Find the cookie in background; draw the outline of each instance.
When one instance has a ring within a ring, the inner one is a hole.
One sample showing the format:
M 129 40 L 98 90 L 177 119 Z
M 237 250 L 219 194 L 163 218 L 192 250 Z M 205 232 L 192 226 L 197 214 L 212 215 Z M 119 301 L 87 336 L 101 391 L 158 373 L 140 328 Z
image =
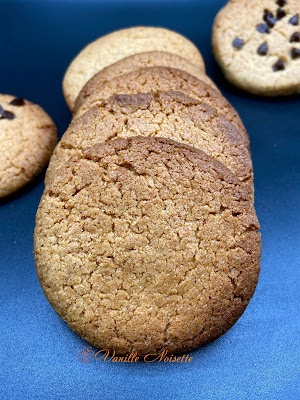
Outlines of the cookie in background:
M 214 21 L 212 37 L 212 46 L 215 57 L 225 76 L 231 83 L 244 90 L 258 95 L 271 96 L 287 95 L 300 93 L 300 27 L 299 23 L 300 5 L 300 0 L 231 0 L 220 11 Z
M 69 66 L 65 74 L 63 81 L 63 90 L 66 102 L 72 112 L 73 111 L 76 99 L 84 85 L 98 72 L 104 68 L 126 57 L 139 53 L 147 51 L 164 51 L 177 54 L 185 58 L 203 70 L 205 70 L 204 62 L 201 53 L 193 43 L 185 37 L 178 33 L 164 28 L 148 27 L 140 26 L 116 31 L 104 36 L 87 45 L 74 59 Z
M 1 133 L 0 138 L 0 198 L 7 196 L 12 194 L 32 180 L 48 163 L 57 142 L 57 132 L 55 124 L 47 113 L 39 106 L 29 101 L 22 98 L 6 94 L 0 94 L 0 129 Z

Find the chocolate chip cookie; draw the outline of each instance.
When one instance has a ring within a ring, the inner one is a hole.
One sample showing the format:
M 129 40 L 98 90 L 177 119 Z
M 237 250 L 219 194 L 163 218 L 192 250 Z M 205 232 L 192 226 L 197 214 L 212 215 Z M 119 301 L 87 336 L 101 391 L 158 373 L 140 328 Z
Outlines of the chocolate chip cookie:
M 300 27 L 299 23 L 300 5 L 299 0 L 231 0 L 219 13 L 214 21 L 212 43 L 215 56 L 226 77 L 235 85 L 245 90 L 255 94 L 270 96 L 285 95 L 300 93 Z
M 22 187 L 34 178 L 48 162 L 57 142 L 57 131 L 54 123 L 45 111 L 37 105 L 20 97 L 4 94 L 0 94 L 0 151 L 1 155 L 0 160 L 0 198 L 10 195 Z

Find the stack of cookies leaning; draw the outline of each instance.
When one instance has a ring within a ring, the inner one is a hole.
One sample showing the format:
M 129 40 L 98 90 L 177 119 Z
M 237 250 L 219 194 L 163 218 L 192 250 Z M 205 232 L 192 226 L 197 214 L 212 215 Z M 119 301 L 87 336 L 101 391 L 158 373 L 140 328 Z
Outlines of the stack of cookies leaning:
M 253 176 L 248 135 L 237 113 L 207 76 L 201 54 L 191 42 L 177 33 L 159 28 L 137 27 L 112 33 L 91 43 L 73 60 L 64 77 L 63 87 L 66 100 L 73 113 L 73 120 L 54 151 L 46 174 L 45 189 L 37 214 L 35 233 L 35 256 L 38 276 L 46 297 L 59 315 L 78 334 L 94 346 L 123 355 L 134 352 L 140 356 L 159 353 L 166 350 L 170 353 L 186 352 L 212 341 L 227 331 L 243 313 L 255 290 L 260 268 L 260 233 L 253 203 Z

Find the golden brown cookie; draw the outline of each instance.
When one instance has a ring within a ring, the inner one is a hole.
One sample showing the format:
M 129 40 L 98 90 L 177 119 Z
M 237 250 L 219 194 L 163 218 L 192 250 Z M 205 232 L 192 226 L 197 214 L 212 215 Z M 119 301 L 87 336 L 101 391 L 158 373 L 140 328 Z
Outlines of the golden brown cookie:
M 73 154 L 96 143 L 117 137 L 144 136 L 156 136 L 170 138 L 191 145 L 204 151 L 209 155 L 217 159 L 234 172 L 251 193 L 253 192 L 253 177 L 252 164 L 249 151 L 241 138 L 240 134 L 229 121 L 214 108 L 189 97 L 181 93 L 173 92 L 163 92 L 155 94 L 117 95 L 93 107 L 80 117 L 73 121 L 56 148 L 50 162 L 46 177 L 46 185 L 49 176 L 59 170 L 64 162 Z
M 109 81 L 121 75 L 129 73 L 141 68 L 144 68 L 162 66 L 176 68 L 185 71 L 190 74 L 205 82 L 216 90 L 219 91 L 215 84 L 205 73 L 204 69 L 193 64 L 184 58 L 176 54 L 160 51 L 154 51 L 150 52 L 146 52 L 133 55 L 125 58 L 103 69 L 94 75 L 84 86 L 80 92 L 76 100 L 73 112 L 76 113 L 84 101 L 89 96 L 96 90 L 101 87 Z
M 240 88 L 255 94 L 269 96 L 286 95 L 300 93 L 300 0 L 230 0 L 220 11 L 216 17 L 213 28 L 212 44 L 216 59 L 228 80 Z
M 10 195 L 22 187 L 34 178 L 47 164 L 57 142 L 57 133 L 55 125 L 46 112 L 39 106 L 21 98 L 5 94 L 0 94 L 0 151 L 1 155 L 0 160 L 0 198 Z
M 171 353 L 186 352 L 212 341 L 228 330 L 242 314 L 255 290 L 260 268 L 260 241 L 259 226 L 252 202 L 235 175 L 222 165 L 201 151 L 167 139 L 151 138 L 131 138 L 114 140 L 91 147 L 66 163 L 45 189 L 37 214 L 34 241 L 36 268 L 41 285 L 47 298 L 55 310 L 77 334 L 100 349 L 108 349 L 121 355 L 136 352 L 141 355 L 167 350 Z
M 184 71 L 178 69 L 167 67 L 152 67 L 148 68 L 143 68 L 120 76 L 99 87 L 95 87 L 93 92 L 86 98 L 77 112 L 76 117 L 81 115 L 94 105 L 101 102 L 114 94 L 133 94 L 164 91 L 178 91 L 207 104 L 215 108 L 219 113 L 224 115 L 235 127 L 247 145 L 249 145 L 249 137 L 237 112 L 222 95 L 218 93 L 212 88 L 204 82 Z
M 104 36 L 87 45 L 73 60 L 67 70 L 63 82 L 63 90 L 66 101 L 70 109 L 73 110 L 76 99 L 84 85 L 98 72 L 104 68 L 128 56 L 147 51 L 164 51 L 177 54 L 185 58 L 204 70 L 204 63 L 200 52 L 192 42 L 183 36 L 177 33 L 164 28 L 148 27 L 134 27 L 117 31 Z

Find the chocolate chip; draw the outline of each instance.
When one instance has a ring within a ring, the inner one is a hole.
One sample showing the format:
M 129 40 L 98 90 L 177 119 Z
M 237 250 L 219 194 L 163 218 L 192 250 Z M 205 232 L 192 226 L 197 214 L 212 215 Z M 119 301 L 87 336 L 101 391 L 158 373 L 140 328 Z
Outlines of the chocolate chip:
M 258 46 L 257 52 L 259 55 L 263 55 L 263 56 L 267 54 L 268 52 L 268 46 L 267 42 L 262 43 L 259 47 Z
M 284 70 L 285 68 L 284 62 L 280 59 L 278 59 L 278 60 L 272 67 L 273 71 L 275 72 Z
M 293 42 L 300 42 L 300 36 L 299 32 L 295 32 L 295 34 L 294 32 L 290 38 L 290 42 L 292 43 Z
M 281 8 L 280 7 L 277 11 L 276 16 L 277 20 L 280 20 L 286 16 L 286 12 Z
M 244 46 L 244 42 L 243 40 L 239 38 L 235 38 L 232 43 L 233 47 L 238 48 L 236 49 L 240 49 Z
M 287 4 L 287 0 L 277 0 L 276 3 L 277 4 L 281 7 L 285 6 Z
M 14 114 L 10 112 L 5 110 L 0 106 L 0 119 L 9 119 L 11 120 L 15 118 L 15 115 Z
M 12 114 L 14 113 L 8 111 L 4 111 L 3 115 L 2 113 L 2 118 L 11 119 L 9 120 L 15 119 L 15 114 Z
M 300 58 L 300 49 L 294 48 L 293 47 L 290 53 L 292 59 L 294 60 Z
M 290 18 L 289 22 L 290 24 L 295 26 L 298 25 L 299 25 L 299 14 L 298 14 L 294 15 L 294 16 Z
M 263 18 L 264 20 L 270 28 L 273 28 L 276 23 L 276 19 L 274 17 L 273 13 L 266 9 L 265 8 Z
M 23 98 L 21 97 L 16 97 L 8 104 L 16 106 L 23 106 L 25 103 Z
M 258 25 L 257 26 L 256 28 L 258 32 L 263 33 L 270 33 L 270 30 L 267 24 L 263 23 Z

